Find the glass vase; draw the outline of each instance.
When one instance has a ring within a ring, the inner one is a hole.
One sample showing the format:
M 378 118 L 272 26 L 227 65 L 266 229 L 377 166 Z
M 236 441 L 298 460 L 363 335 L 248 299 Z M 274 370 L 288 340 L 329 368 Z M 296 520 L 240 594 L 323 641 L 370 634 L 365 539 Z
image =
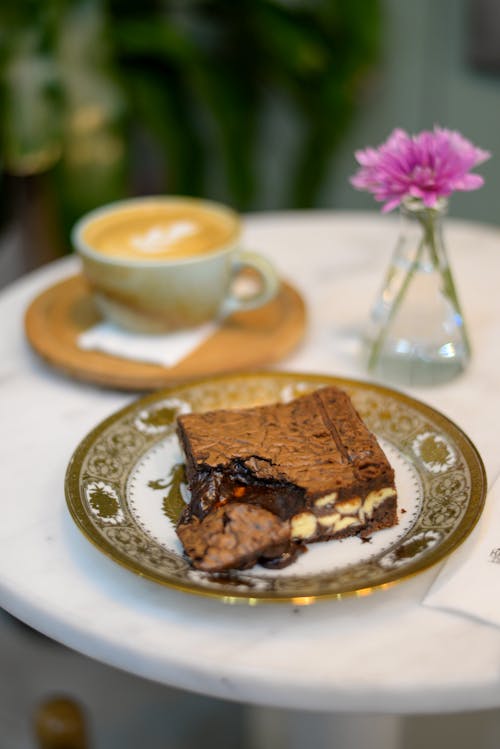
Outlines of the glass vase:
M 433 208 L 426 207 L 416 198 L 404 203 L 400 209 L 401 226 L 398 241 L 381 289 L 373 309 L 365 340 L 368 371 L 376 377 L 414 386 L 440 384 L 452 379 L 465 369 L 470 357 L 470 345 L 443 239 L 442 226 L 448 203 L 443 199 Z

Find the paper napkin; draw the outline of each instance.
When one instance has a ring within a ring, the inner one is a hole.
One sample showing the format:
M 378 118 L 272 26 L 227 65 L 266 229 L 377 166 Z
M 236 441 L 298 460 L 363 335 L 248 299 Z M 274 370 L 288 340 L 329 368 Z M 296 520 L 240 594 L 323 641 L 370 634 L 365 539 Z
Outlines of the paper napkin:
M 194 329 L 165 334 L 141 334 L 129 332 L 122 329 L 110 322 L 103 321 L 80 334 L 77 340 L 78 347 L 85 350 L 95 350 L 131 360 L 160 365 L 166 367 L 172 367 L 186 357 L 207 339 L 214 334 L 217 328 L 216 323 L 210 322 Z
M 471 616 L 500 627 L 500 478 L 497 478 L 487 497 L 486 505 L 478 525 L 467 540 L 447 561 L 423 601 L 424 605 Z

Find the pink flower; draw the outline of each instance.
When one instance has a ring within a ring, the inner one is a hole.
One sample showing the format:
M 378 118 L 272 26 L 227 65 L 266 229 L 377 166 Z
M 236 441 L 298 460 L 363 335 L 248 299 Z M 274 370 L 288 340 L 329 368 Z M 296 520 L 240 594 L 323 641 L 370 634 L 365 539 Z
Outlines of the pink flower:
M 408 197 L 420 199 L 426 207 L 434 207 L 439 198 L 448 196 L 456 190 L 468 191 L 477 189 L 483 185 L 484 181 L 482 177 L 476 174 L 470 174 L 469 170 L 488 159 L 491 155 L 486 151 L 479 149 L 457 132 L 435 127 L 433 131 L 423 131 L 417 135 L 409 136 L 404 130 L 395 129 L 385 143 L 376 148 L 368 148 L 354 153 L 361 168 L 350 180 L 355 189 L 370 191 L 377 201 L 384 202 L 382 212 L 389 212 Z

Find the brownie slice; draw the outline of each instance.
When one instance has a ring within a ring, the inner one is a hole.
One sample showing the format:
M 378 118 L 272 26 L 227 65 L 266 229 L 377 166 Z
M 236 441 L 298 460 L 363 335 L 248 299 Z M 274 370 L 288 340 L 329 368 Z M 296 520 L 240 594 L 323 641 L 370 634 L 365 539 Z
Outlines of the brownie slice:
M 178 434 L 186 459 L 186 474 L 192 500 L 181 517 L 177 531 L 182 542 L 189 535 L 191 548 L 193 533 L 201 536 L 206 533 L 206 518 L 217 512 L 216 518 L 225 517 L 218 510 L 235 503 L 258 507 L 276 517 L 288 534 L 288 548 L 282 540 L 280 551 L 287 560 L 293 558 L 292 545 L 358 534 L 365 537 L 377 530 L 397 524 L 397 501 L 393 470 L 375 437 L 363 423 L 346 392 L 330 385 L 289 402 L 244 409 L 225 410 L 181 415 L 178 420 Z M 184 544 L 194 566 L 214 571 L 248 565 L 264 557 L 270 559 L 278 544 L 274 535 L 266 541 L 266 530 L 262 522 L 254 532 L 247 529 L 248 534 L 260 537 L 248 553 L 241 554 L 236 545 L 230 561 L 226 544 L 223 568 L 217 561 L 207 563 L 205 554 L 192 555 Z
M 197 568 L 208 571 L 221 571 L 233 568 L 241 569 L 253 565 L 257 559 L 270 551 L 273 558 L 279 556 L 288 549 L 290 541 L 290 522 L 280 520 L 276 515 L 256 505 L 233 502 L 216 507 L 202 520 L 193 515 L 178 526 L 178 534 L 189 557 Z

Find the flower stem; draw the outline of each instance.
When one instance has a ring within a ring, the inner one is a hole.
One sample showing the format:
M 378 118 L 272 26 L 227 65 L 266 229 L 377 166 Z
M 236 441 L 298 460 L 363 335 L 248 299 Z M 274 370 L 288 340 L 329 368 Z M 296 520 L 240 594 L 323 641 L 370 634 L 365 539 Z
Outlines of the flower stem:
M 424 228 L 430 251 L 431 259 L 435 268 L 439 271 L 443 286 L 443 295 L 450 300 L 454 308 L 460 317 L 464 344 L 467 354 L 470 354 L 470 345 L 467 330 L 464 322 L 464 318 L 456 291 L 455 286 L 449 265 L 446 257 L 443 258 L 443 253 L 438 251 L 436 240 L 436 221 L 434 212 L 430 210 L 425 210 L 419 218 Z
M 377 364 L 389 330 L 390 324 L 396 314 L 417 269 L 421 259 L 425 245 L 425 234 L 421 239 L 414 257 L 405 277 L 391 306 L 388 315 L 375 340 L 371 348 L 367 366 L 369 371 L 374 371 Z

